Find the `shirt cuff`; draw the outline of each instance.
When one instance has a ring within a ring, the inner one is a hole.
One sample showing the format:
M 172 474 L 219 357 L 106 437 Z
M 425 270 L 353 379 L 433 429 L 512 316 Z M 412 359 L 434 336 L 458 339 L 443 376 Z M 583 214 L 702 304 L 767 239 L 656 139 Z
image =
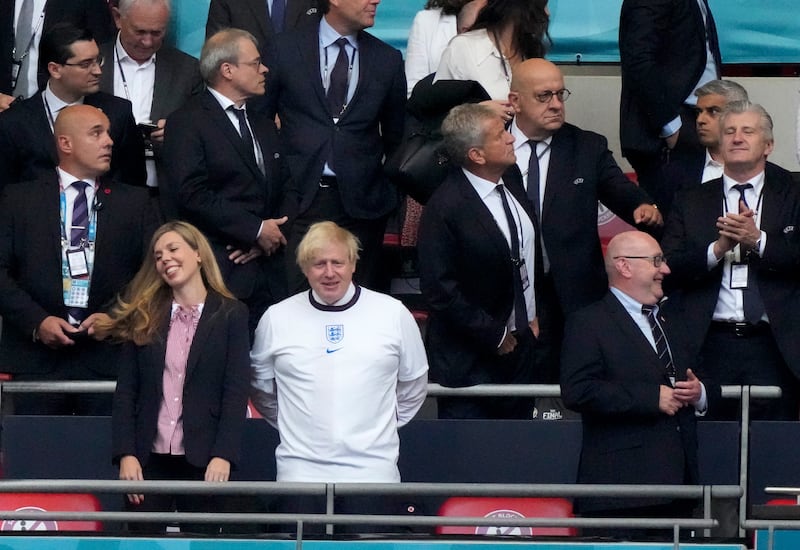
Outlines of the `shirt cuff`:
M 678 116 L 667 124 L 663 126 L 659 137 L 664 138 L 670 137 L 681 129 L 682 124 L 680 116 Z
M 701 417 L 706 415 L 708 411 L 708 401 L 707 396 L 706 389 L 703 383 L 701 381 L 701 395 L 699 401 L 694 405 L 695 411 L 695 416 Z
M 714 253 L 714 246 L 715 242 L 711 242 L 708 246 L 707 251 L 707 268 L 709 271 L 715 268 L 724 257 L 724 253 L 721 258 L 717 259 Z

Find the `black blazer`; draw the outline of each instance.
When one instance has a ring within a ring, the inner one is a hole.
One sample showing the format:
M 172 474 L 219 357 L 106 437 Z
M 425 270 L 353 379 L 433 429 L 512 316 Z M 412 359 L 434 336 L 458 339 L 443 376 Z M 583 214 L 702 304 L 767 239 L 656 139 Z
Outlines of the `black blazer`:
M 267 51 L 269 42 L 275 33 L 270 18 L 268 17 L 266 0 L 211 0 L 209 7 L 206 29 L 206 39 L 221 29 L 230 27 L 243 29 L 249 32 L 258 40 L 259 48 L 262 52 Z M 286 7 L 284 31 L 306 25 L 312 25 L 318 21 L 320 16 L 316 0 L 287 0 Z
M 496 349 L 502 338 L 513 307 L 513 270 L 509 245 L 492 216 L 459 167 L 451 173 L 433 195 L 425 208 L 420 225 L 418 247 L 421 289 L 430 311 L 426 339 L 432 379 L 446 386 L 458 387 L 495 381 L 492 367 L 497 361 Z M 523 207 L 528 208 L 520 181 L 504 178 L 504 182 Z
M 620 137 L 623 154 L 632 151 L 655 153 L 663 147 L 663 141 L 659 136 L 663 126 L 680 115 L 680 108 L 697 83 L 706 66 L 706 33 L 702 15 L 697 0 L 624 0 L 621 8 L 619 37 L 622 83 L 620 106 Z M 712 43 L 712 52 L 719 52 L 719 44 Z M 717 71 L 719 75 L 720 59 L 716 55 Z M 709 13 L 712 23 L 714 17 Z
M 0 187 L 10 183 L 32 180 L 53 172 L 58 163 L 57 150 L 48 115 L 42 97 L 42 91 L 30 98 L 15 105 L 0 114 Z M 144 185 L 146 180 L 143 139 L 135 123 L 130 102 L 103 92 L 98 92 L 84 97 L 84 103 L 101 109 L 110 120 L 110 134 L 113 142 L 111 169 L 107 175 L 111 179 L 134 185 Z
M 632 484 L 673 484 L 696 483 L 698 478 L 696 422 L 693 407 L 684 407 L 673 417 L 659 411 L 660 386 L 669 384 L 663 366 L 646 338 L 616 297 L 609 291 L 603 299 L 571 315 L 567 321 L 561 359 L 561 391 L 566 406 L 582 414 L 583 440 L 577 483 Z M 683 347 L 679 321 L 668 322 L 663 311 L 660 320 L 670 346 L 679 379 L 685 379 L 686 368 L 695 368 L 692 358 Z M 633 498 L 624 499 L 589 498 L 578 500 L 580 511 L 602 510 L 658 504 L 673 499 Z
M 398 195 L 383 170 L 383 159 L 394 151 L 402 139 L 405 113 L 406 89 L 403 61 L 400 52 L 364 31 L 358 33 L 359 79 L 353 98 L 338 123 L 334 124 L 327 102 L 320 72 L 318 26 L 307 26 L 301 29 L 276 35 L 274 49 L 275 58 L 271 63 L 264 100 L 266 113 L 271 118 L 277 113 L 281 120 L 281 135 L 293 184 L 290 194 L 300 213 L 308 209 L 314 199 L 324 164 L 332 156 L 335 160 L 339 191 L 345 212 L 355 219 L 378 219 L 392 211 L 398 203 Z
M 771 163 L 766 163 L 763 196 L 761 208 L 761 228 L 767 235 L 764 257 L 752 259 L 751 268 L 755 270 L 759 290 L 774 335 L 784 359 L 795 374 L 800 376 L 800 341 L 796 334 L 796 317 L 800 302 L 800 226 L 800 189 L 793 183 L 789 172 Z M 706 266 L 706 252 L 709 244 L 719 237 L 715 219 L 722 214 L 723 194 L 723 181 L 719 178 L 678 195 L 666 224 L 662 246 L 672 272 L 667 281 L 671 290 L 671 299 L 678 303 L 691 338 L 689 343 L 698 351 L 705 339 L 717 301 L 722 278 L 723 262 L 710 271 Z
M 47 0 L 45 7 L 45 16 L 42 27 L 45 31 L 56 23 L 66 21 L 71 22 L 80 28 L 88 28 L 97 42 L 103 42 L 111 38 L 116 31 L 107 2 L 103 0 Z M 13 90 L 11 85 L 12 65 L 12 51 L 14 47 L 14 25 L 15 3 L 23 0 L 0 0 L 0 93 L 11 94 Z M 48 73 L 45 67 L 39 70 L 39 79 L 40 89 L 46 82 Z M 38 12 L 34 18 L 38 17 Z
M 266 175 L 261 173 L 252 154 L 214 96 L 205 91 L 168 116 L 163 151 L 166 179 L 160 182 L 162 206 L 167 218 L 185 220 L 197 226 L 209 239 L 228 286 L 238 298 L 247 298 L 251 294 L 260 263 L 267 260 L 263 257 L 245 264 L 235 264 L 228 259 L 227 244 L 246 250 L 255 244 L 262 220 L 283 216 L 286 211 L 282 207 L 284 181 L 287 177 L 273 120 L 248 108 L 248 116 L 256 139 L 260 144 L 265 164 Z
M 653 203 L 647 193 L 629 180 L 620 169 L 609 150 L 606 138 L 593 132 L 583 130 L 570 124 L 564 124 L 552 137 L 550 159 L 542 211 L 542 234 L 559 303 L 565 315 L 601 299 L 608 289 L 608 283 L 603 261 L 602 250 L 597 231 L 597 201 L 601 201 L 623 220 L 633 225 L 633 212 L 640 205 Z
M 48 372 L 56 368 L 64 358 L 79 354 L 88 367 L 101 375 L 114 377 L 118 363 L 108 354 L 108 344 L 87 340 L 68 349 L 54 350 L 32 341 L 33 330 L 49 315 L 67 318 L 62 289 L 59 185 L 53 173 L 48 178 L 6 187 L 0 205 L 0 312 L 3 318 L 3 336 L 0 340 L 0 369 L 4 372 Z M 108 184 L 104 182 L 97 191 L 97 233 L 95 265 L 91 281 L 88 309 L 90 313 L 104 311 L 139 269 L 151 236 L 159 222 L 145 190 L 117 183 Z
M 249 384 L 249 346 L 246 307 L 238 301 L 225 298 L 209 290 L 189 353 L 183 391 L 183 415 L 184 445 L 187 462 L 203 469 L 213 457 L 223 458 L 234 465 L 238 462 L 244 425 Z M 158 412 L 163 398 L 163 374 L 165 366 L 166 343 L 170 319 L 169 311 L 165 311 L 161 319 L 162 328 L 153 343 L 143 346 L 125 344 L 112 410 L 112 452 L 114 464 L 127 455 L 135 455 L 143 466 L 147 463 L 157 431 Z

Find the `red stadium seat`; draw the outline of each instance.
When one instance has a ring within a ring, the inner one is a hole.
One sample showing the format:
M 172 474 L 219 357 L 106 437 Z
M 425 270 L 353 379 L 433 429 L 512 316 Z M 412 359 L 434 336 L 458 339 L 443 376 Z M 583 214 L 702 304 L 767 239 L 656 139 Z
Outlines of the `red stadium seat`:
M 51 511 L 86 512 L 101 511 L 101 504 L 93 494 L 62 494 L 16 493 L 0 493 L 0 510 L 29 511 Z M 20 520 L 3 520 L 0 524 L 0 530 L 5 531 L 102 531 L 102 522 L 84 521 L 70 521 L 48 520 L 44 521 Z
M 508 498 L 486 497 L 454 497 L 447 499 L 438 512 L 439 516 L 504 518 L 565 518 L 574 517 L 571 501 L 561 498 Z M 577 536 L 577 529 L 564 527 L 533 527 L 459 526 L 437 526 L 436 534 L 499 535 L 535 536 Z
M 768 501 L 765 505 L 772 506 L 797 506 L 799 503 L 797 498 L 776 498 Z

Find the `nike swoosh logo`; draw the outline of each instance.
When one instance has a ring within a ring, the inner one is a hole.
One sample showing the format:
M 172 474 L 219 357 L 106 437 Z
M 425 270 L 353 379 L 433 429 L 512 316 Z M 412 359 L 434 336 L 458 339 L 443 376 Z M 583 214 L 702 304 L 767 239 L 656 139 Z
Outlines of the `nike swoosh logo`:
M 326 348 L 326 353 L 329 354 L 336 352 L 344 348 L 336 348 L 334 349 Z

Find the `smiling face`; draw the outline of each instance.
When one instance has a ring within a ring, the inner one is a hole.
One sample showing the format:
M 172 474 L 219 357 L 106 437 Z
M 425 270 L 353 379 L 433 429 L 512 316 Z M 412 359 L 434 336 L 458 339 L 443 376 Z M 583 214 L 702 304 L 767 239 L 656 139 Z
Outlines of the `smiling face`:
M 621 290 L 640 303 L 651 305 L 655 304 L 665 295 L 662 287 L 664 278 L 671 272 L 663 256 L 663 252 L 657 241 L 645 233 L 636 231 L 628 231 L 616 235 L 609 243 L 606 255 L 606 262 L 610 285 Z M 658 256 L 662 257 L 660 264 L 657 268 L 653 258 Z
M 767 137 L 761 116 L 757 112 L 748 111 L 741 113 L 727 113 L 722 124 L 722 151 L 725 167 L 725 173 L 739 178 L 739 181 L 746 181 L 740 178 L 749 178 L 763 170 L 768 156 L 773 151 L 773 141 Z
M 157 271 L 166 283 L 174 290 L 184 289 L 187 285 L 203 285 L 201 270 L 200 254 L 189 245 L 184 238 L 174 231 L 167 231 L 156 241 L 153 252 Z
M 350 257 L 347 246 L 343 243 L 336 241 L 329 241 L 314 252 L 310 262 L 303 268 L 303 272 L 313 290 L 326 304 L 330 305 L 340 300 L 345 294 L 350 285 L 357 264 Z

